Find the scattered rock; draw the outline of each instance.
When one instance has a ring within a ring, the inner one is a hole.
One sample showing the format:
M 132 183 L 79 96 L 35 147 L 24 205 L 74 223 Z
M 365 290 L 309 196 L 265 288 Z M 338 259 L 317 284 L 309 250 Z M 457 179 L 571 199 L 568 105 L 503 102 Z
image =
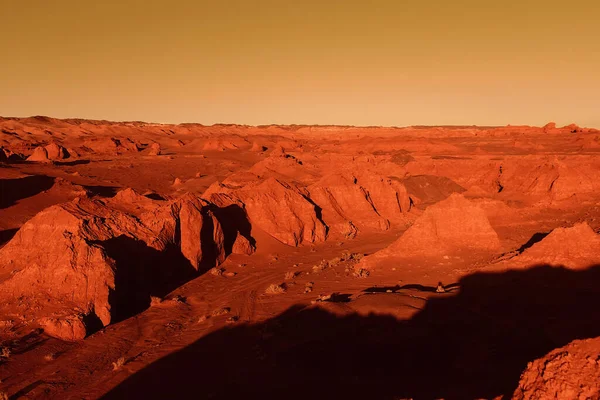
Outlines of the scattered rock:
M 304 293 L 309 293 L 313 291 L 314 282 L 307 282 L 305 286 Z
M 370 273 L 367 269 L 361 268 L 360 268 L 354 272 L 353 275 L 354 277 L 361 278 L 365 278 L 369 277 Z
M 112 363 L 113 369 L 113 371 L 116 371 L 121 369 L 126 363 L 126 361 L 124 357 L 120 357 L 117 361 Z
M 229 307 L 223 307 L 221 308 L 216 309 L 210 314 L 214 317 L 224 315 L 230 313 L 230 311 L 231 311 Z
M 171 300 L 172 302 L 180 304 L 185 304 L 187 300 L 184 296 L 179 295 L 175 295 Z
M 317 273 L 322 271 L 326 269 L 330 266 L 328 261 L 326 260 L 322 260 L 320 263 L 312 267 L 314 273 Z
M 285 273 L 285 280 L 292 280 L 296 277 L 298 273 L 294 271 L 289 271 Z
M 287 288 L 285 284 L 271 284 L 265 291 L 266 294 L 281 294 L 286 292 Z
M 157 306 L 161 304 L 163 302 L 162 298 L 154 296 L 151 296 L 151 304 L 150 302 L 151 307 Z

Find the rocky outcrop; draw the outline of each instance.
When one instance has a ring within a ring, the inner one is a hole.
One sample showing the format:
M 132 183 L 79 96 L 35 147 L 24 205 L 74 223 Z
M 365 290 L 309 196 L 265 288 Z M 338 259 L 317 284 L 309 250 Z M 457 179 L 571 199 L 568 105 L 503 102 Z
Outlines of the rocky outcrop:
M 254 188 L 246 188 L 236 193 L 244 204 L 251 222 L 252 223 L 283 243 L 294 246 L 309 243 L 324 241 L 327 234 L 327 229 L 317 214 L 317 210 L 315 206 L 298 188 L 275 179 L 268 179 Z
M 341 174 L 328 175 L 308 188 L 311 200 L 322 209 L 324 222 L 331 227 L 332 231 L 343 232 L 347 231 L 350 224 L 359 230 L 388 230 L 391 223 L 406 222 L 406 213 L 412 208 L 412 202 L 404 186 L 400 182 L 368 173 L 347 175 Z
M 255 245 L 252 244 L 249 239 L 240 234 L 236 238 L 233 244 L 232 249 L 232 253 L 237 254 L 250 255 L 254 253 L 256 249 Z
M 26 160 L 32 162 L 50 162 L 46 148 L 39 146 L 35 148 L 33 152 Z
M 24 158 L 22 156 L 8 149 L 1 146 L 0 147 L 0 162 L 20 161 Z
M 194 268 L 198 269 L 202 259 L 201 234 L 204 224 L 204 217 L 202 214 L 202 210 L 205 205 L 200 199 L 191 199 L 187 198 L 182 203 L 179 212 L 179 218 L 181 226 L 181 233 L 180 237 L 182 254 L 188 259 Z
M 520 254 L 510 260 L 512 264 L 524 265 L 545 264 L 575 268 L 584 268 L 596 263 L 600 262 L 600 237 L 587 223 L 583 222 L 567 228 L 557 228 L 553 230 L 541 240 L 525 250 Z
M 520 379 L 518 387 L 512 396 L 513 400 L 528 400 L 551 399 L 567 400 L 576 399 L 600 399 L 600 338 L 593 339 L 576 340 L 565 346 L 552 351 L 545 356 L 528 364 Z
M 138 152 L 140 149 L 137 143 L 129 138 L 103 137 L 94 137 L 84 141 L 83 146 L 79 151 L 82 153 L 117 155 L 129 152 Z
M 446 199 L 429 207 L 401 237 L 386 250 L 392 251 L 398 254 L 445 254 L 460 249 L 468 249 L 489 251 L 497 249 L 500 245 L 497 233 L 493 229 L 483 209 L 459 194 L 453 194 Z
M 54 318 L 42 318 L 39 322 L 45 333 L 56 338 L 67 341 L 75 341 L 84 339 L 86 336 L 86 327 L 82 320 L 82 318 L 78 316 L 71 316 L 60 319 Z
M 585 195 L 592 195 L 600 189 L 600 170 L 590 160 L 583 157 L 577 162 L 568 163 L 556 157 L 545 158 L 542 163 L 536 158 L 529 159 L 526 157 L 517 161 L 503 164 L 498 181 L 504 195 L 525 196 L 535 199 L 539 199 L 547 201 L 558 201 Z
M 276 239 L 290 246 L 296 246 L 307 243 L 323 242 L 327 236 L 327 228 L 318 214 L 319 210 L 315 204 L 311 201 L 306 192 L 295 186 L 270 177 L 262 183 L 251 184 L 239 189 L 230 189 L 222 185 L 212 185 L 203 196 L 212 203 L 224 206 L 238 202 L 243 205 L 251 224 L 261 229 Z
M 363 172 L 354 174 L 331 174 L 304 189 L 280 179 L 270 177 L 261 182 L 251 182 L 240 186 L 215 182 L 203 193 L 203 198 L 221 206 L 238 202 L 246 210 L 251 223 L 285 244 L 296 246 L 303 244 L 324 241 L 330 232 L 348 238 L 355 237 L 361 230 L 370 231 L 388 230 L 391 225 L 402 226 L 410 220 L 408 214 L 412 207 L 412 201 L 405 188 L 400 182 L 371 173 Z M 302 168 L 296 161 L 283 157 L 269 157 L 269 159 L 282 159 Z M 282 175 L 282 169 L 277 169 L 277 174 Z
M 491 252 L 497 250 L 500 245 L 499 239 L 497 234 L 490 224 L 485 212 L 481 207 L 466 199 L 463 195 L 454 193 L 446 199 L 427 208 L 423 213 L 403 235 L 386 248 L 365 258 L 364 266 L 369 266 L 382 259 L 390 257 L 412 257 L 416 256 L 435 257 L 458 253 L 463 251 L 476 252 Z
M 131 296 L 142 295 L 142 303 L 149 303 L 149 295 L 166 295 L 154 292 L 167 289 L 200 269 L 209 269 L 225 260 L 225 236 L 220 223 L 211 210 L 213 206 L 190 194 L 174 202 L 152 200 L 129 189 L 119 193 L 113 198 L 104 201 L 78 197 L 71 202 L 50 207 L 29 220 L 0 251 L 0 272 L 10 272 L 11 277 L 0 284 L 0 298 L 7 301 L 18 297 L 27 299 L 35 307 L 48 311 L 44 317 L 68 322 L 53 322 L 43 319 L 49 330 L 61 338 L 81 336 L 79 327 L 70 316 L 75 315 L 94 315 L 104 325 L 111 323 L 115 316 L 125 314 L 119 308 L 127 307 L 127 300 L 120 303 L 119 298 L 127 298 L 127 291 L 132 291 Z M 75 334 L 64 333 L 73 327 Z
M 251 149 L 250 150 L 250 151 L 257 152 L 263 152 L 267 150 L 267 147 L 259 144 L 257 141 L 253 142 Z
M 152 143 L 152 144 L 150 147 L 148 154 L 152 156 L 157 156 L 161 154 L 161 148 L 160 144 L 155 142 L 156 143 Z
M 47 155 L 48 159 L 53 160 L 61 160 L 65 159 L 69 157 L 69 154 L 65 148 L 61 146 L 56 143 L 53 142 L 46 146 L 45 145 L 46 152 L 47 150 Z

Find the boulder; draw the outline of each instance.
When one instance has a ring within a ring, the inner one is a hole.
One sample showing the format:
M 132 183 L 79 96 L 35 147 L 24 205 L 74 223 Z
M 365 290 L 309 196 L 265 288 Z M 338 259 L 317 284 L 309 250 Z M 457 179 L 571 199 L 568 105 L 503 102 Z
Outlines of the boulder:
M 202 213 L 202 209 L 204 205 L 200 200 L 186 199 L 181 202 L 179 213 L 179 218 L 181 226 L 181 234 L 180 238 L 181 244 L 181 252 L 190 262 L 197 271 L 202 259 L 201 234 L 204 225 Z
M 511 399 L 519 400 L 557 399 L 561 400 L 582 399 L 600 399 L 600 337 L 592 339 L 576 340 L 561 348 L 555 349 L 543 357 L 529 363 L 520 378 L 519 384 Z
M 238 234 L 236 238 L 232 247 L 232 253 L 237 254 L 250 255 L 254 253 L 256 249 L 255 247 L 247 238 L 240 234 Z

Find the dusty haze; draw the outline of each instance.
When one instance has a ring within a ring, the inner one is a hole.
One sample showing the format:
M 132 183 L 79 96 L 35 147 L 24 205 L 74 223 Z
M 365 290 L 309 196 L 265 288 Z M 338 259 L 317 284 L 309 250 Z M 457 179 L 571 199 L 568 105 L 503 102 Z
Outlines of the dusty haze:
M 0 68 L 0 114 L 17 116 L 44 115 L 103 119 L 178 122 L 265 124 L 272 123 L 378 125 L 410 125 L 467 124 L 490 125 L 522 124 L 542 125 L 550 121 L 600 127 L 598 113 L 600 43 L 597 39 L 597 18 L 600 6 L 590 1 L 553 2 L 512 0 L 493 4 L 476 1 L 376 1 L 372 2 L 314 1 L 292 2 L 282 1 L 171 1 L 85 2 L 66 0 L 50 2 L 29 0 L 3 2 L 0 41 L 4 56 Z

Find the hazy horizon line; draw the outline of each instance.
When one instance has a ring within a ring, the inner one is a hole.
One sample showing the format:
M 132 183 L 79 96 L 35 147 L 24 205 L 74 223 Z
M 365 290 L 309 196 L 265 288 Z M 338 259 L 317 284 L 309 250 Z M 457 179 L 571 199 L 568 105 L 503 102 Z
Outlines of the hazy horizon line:
M 541 128 L 550 124 L 555 124 L 557 128 L 564 128 L 574 125 L 580 128 L 595 129 L 599 129 L 594 126 L 582 126 L 573 122 L 569 124 L 563 125 L 558 124 L 553 121 L 549 121 L 545 124 L 541 125 L 534 125 L 525 123 L 511 124 L 467 124 L 427 124 L 391 125 L 358 125 L 338 123 L 280 123 L 276 122 L 270 123 L 251 124 L 236 122 L 217 122 L 213 123 L 193 122 L 164 122 L 137 120 L 117 120 L 100 118 L 72 117 L 57 117 L 41 115 L 17 116 L 0 116 L 0 118 L 11 120 L 19 120 L 41 118 L 65 121 L 88 121 L 118 124 L 137 123 L 159 125 L 198 125 L 206 127 L 217 126 L 234 126 L 251 127 L 286 126 L 313 127 L 334 127 L 357 128 L 387 128 L 391 129 L 414 128 L 493 128 L 516 127 L 537 127 Z

